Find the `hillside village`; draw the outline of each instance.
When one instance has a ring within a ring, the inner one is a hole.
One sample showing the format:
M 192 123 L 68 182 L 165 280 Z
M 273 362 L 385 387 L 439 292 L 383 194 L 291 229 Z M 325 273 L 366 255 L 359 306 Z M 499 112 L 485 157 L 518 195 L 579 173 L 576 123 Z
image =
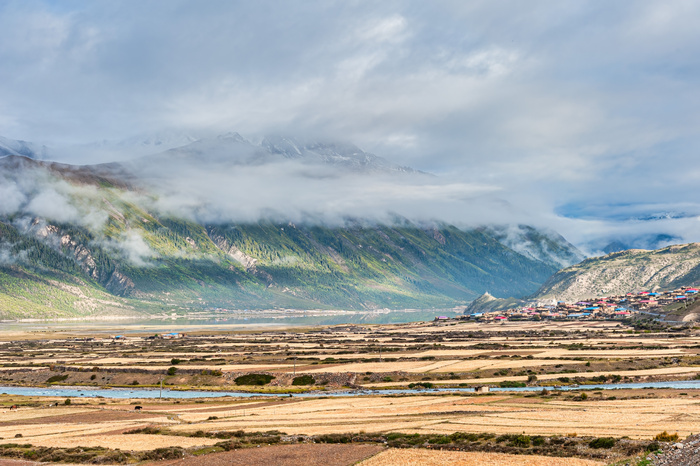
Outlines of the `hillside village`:
M 698 298 L 699 289 L 691 287 L 681 287 L 673 290 L 661 291 L 644 291 L 613 296 L 587 299 L 573 303 L 560 301 L 549 304 L 537 303 L 531 303 L 525 306 L 511 308 L 504 310 L 483 311 L 467 309 L 462 319 L 486 322 L 533 320 L 619 320 L 629 318 L 641 314 L 658 316 L 665 307 L 678 303 L 690 304 Z

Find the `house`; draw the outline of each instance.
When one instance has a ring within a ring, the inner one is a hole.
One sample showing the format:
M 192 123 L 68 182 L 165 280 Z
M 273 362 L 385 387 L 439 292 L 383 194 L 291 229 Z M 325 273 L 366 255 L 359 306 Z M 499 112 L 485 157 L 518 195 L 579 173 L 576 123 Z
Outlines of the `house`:
M 474 391 L 477 393 L 488 393 L 490 390 L 490 388 L 491 387 L 483 385 L 485 386 L 478 386 L 474 387 Z

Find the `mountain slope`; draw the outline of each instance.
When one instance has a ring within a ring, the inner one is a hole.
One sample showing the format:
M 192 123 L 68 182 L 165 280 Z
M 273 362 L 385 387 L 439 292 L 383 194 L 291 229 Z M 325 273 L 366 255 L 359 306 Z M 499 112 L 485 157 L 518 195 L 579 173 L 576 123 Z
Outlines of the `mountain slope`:
M 60 315 L 99 312 L 100 302 L 112 300 L 120 305 L 104 304 L 102 308 L 155 311 L 203 309 L 320 308 L 359 309 L 449 307 L 465 303 L 488 291 L 499 297 L 531 295 L 559 266 L 548 249 L 569 248 L 564 240 L 522 225 L 519 245 L 529 245 L 521 254 L 484 229 L 462 229 L 440 222 L 413 222 L 376 205 L 385 196 L 396 196 L 404 189 L 421 190 L 421 183 L 409 184 L 406 180 L 435 178 L 391 163 L 348 144 L 302 143 L 289 139 L 267 139 L 257 146 L 233 132 L 216 138 L 208 138 L 127 163 L 75 166 L 12 155 L 0 159 L 0 293 L 13 309 L 0 310 L 0 314 L 26 313 Z M 354 218 L 346 215 L 347 198 L 360 193 L 367 203 Z M 92 298 L 93 307 L 80 304 L 81 294 Z M 323 221 L 325 208 L 332 213 L 328 222 Z M 375 211 L 382 220 L 366 220 Z M 298 210 L 302 195 L 308 203 Z
M 586 298 L 647 290 L 668 289 L 700 283 L 700 242 L 691 244 L 671 246 L 654 251 L 640 250 L 631 250 L 609 254 L 601 257 L 590 258 L 580 263 L 559 271 L 546 281 L 533 297 L 535 299 L 557 299 L 571 302 Z
M 21 140 L 14 140 L 0 136 L 0 157 L 11 155 L 23 156 L 27 157 L 40 159 L 45 158 L 48 154 L 49 149 L 45 146 L 40 146 L 33 143 Z
M 551 265 L 557 268 L 566 267 L 582 261 L 585 257 L 583 253 L 556 232 L 534 228 L 527 225 L 500 225 L 496 226 L 483 227 L 483 231 L 497 240 L 502 244 L 525 256 Z
M 129 306 L 156 310 L 169 305 L 177 309 L 293 307 L 367 309 L 453 306 L 471 300 L 487 290 L 497 296 L 517 296 L 531 293 L 557 269 L 549 264 L 516 253 L 480 230 L 462 230 L 444 223 L 418 224 L 397 217 L 391 225 L 348 219 L 343 225 L 329 226 L 264 220 L 253 222 L 225 223 L 203 223 L 151 210 L 154 195 L 132 188 L 118 165 L 75 167 L 12 156 L 0 160 L 4 184 L 17 191 L 10 197 L 19 199 L 13 213 L 0 216 L 0 249 L 5 260 L 0 263 L 0 288 L 7 299 L 27 300 L 27 291 L 41 283 L 63 289 L 50 280 L 82 284 L 84 293 L 109 294 L 129 300 Z M 43 216 L 36 213 L 37 199 L 46 199 L 51 206 Z M 55 305 L 65 314 L 72 310 L 67 296 Z

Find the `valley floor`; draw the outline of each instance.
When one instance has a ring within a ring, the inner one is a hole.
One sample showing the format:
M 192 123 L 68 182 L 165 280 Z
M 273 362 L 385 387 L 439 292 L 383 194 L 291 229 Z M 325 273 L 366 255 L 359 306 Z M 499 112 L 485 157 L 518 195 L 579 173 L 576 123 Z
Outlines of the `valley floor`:
M 697 379 L 700 372 L 700 331 L 691 327 L 640 332 L 617 323 L 593 322 L 482 324 L 450 321 L 384 325 L 358 325 L 246 332 L 205 331 L 156 337 L 147 333 L 120 338 L 84 330 L 62 333 L 0 334 L 0 385 L 156 388 L 162 380 L 165 387 L 183 389 L 243 391 L 286 395 L 282 397 L 215 398 L 182 400 L 41 397 L 0 394 L 0 456 L 14 459 L 74 462 L 140 462 L 163 459 L 180 464 L 198 464 L 199 455 L 227 455 L 275 443 L 279 448 L 356 447 L 379 448 L 333 464 L 350 464 L 392 446 L 363 464 L 437 464 L 451 454 L 453 464 L 473 464 L 488 453 L 490 464 L 565 464 L 553 458 L 534 463 L 537 455 L 574 457 L 605 464 L 665 446 L 653 438 L 665 431 L 682 439 L 695 431 L 700 423 L 700 389 L 655 389 L 585 390 L 587 383 Z M 364 388 L 514 386 L 539 387 L 532 392 L 468 392 L 439 393 L 428 390 L 407 394 L 359 394 Z M 340 390 L 353 390 L 353 396 L 329 396 Z M 595 444 L 598 438 L 611 438 L 611 443 Z M 293 396 L 303 390 L 317 396 Z M 558 391 L 555 386 L 568 386 L 571 391 Z

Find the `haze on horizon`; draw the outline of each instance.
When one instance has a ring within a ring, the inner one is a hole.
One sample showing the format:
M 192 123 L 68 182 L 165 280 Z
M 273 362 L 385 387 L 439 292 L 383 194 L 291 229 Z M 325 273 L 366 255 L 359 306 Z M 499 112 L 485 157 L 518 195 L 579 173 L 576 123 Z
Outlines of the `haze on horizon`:
M 350 142 L 393 162 L 440 175 L 431 199 L 451 221 L 463 218 L 463 223 L 492 220 L 497 206 L 504 206 L 500 218 L 548 226 L 579 245 L 600 237 L 618 238 L 665 233 L 680 241 L 699 241 L 700 173 L 697 169 L 700 32 L 695 25 L 700 13 L 700 4 L 691 1 L 602 3 L 581 1 L 487 2 L 288 2 L 164 1 L 122 2 L 36 1 L 0 1 L 0 27 L 5 32 L 0 45 L 0 136 L 31 141 L 59 148 L 105 140 L 118 141 L 141 134 L 212 135 L 234 130 L 254 141 L 269 133 Z M 116 153 L 94 150 L 65 152 L 64 162 L 97 163 L 113 160 Z M 419 184 L 385 188 L 410 210 L 412 196 L 399 197 L 400 188 L 422 190 Z M 310 191 L 297 193 L 300 199 L 317 197 Z

